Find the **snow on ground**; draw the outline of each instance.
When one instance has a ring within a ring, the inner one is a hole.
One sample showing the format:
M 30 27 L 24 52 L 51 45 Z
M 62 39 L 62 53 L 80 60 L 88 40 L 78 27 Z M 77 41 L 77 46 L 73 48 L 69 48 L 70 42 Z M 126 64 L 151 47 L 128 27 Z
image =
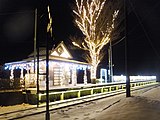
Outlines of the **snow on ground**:
M 51 120 L 160 120 L 160 86 L 147 91 L 143 91 L 135 92 L 132 96 L 132 97 L 127 98 L 126 99 L 125 94 L 106 98 L 105 99 L 101 99 L 97 101 L 93 101 L 78 105 L 60 109 L 58 110 L 50 111 L 50 114 Z M 40 114 L 38 115 L 30 116 L 23 118 L 20 119 L 22 120 L 28 120 L 26 119 L 35 120 L 45 120 L 45 114 Z M 3 108 L 0 108 L 0 112 L 1 110 Z
M 5 106 L 0 106 L 0 114 L 2 114 L 15 111 L 22 110 L 23 110 L 34 107 L 36 105 L 23 104 L 19 104 L 19 105 Z
M 72 109 L 72 111 L 64 112 L 62 115 L 56 114 L 51 115 L 51 118 L 57 120 L 62 120 L 64 117 L 64 120 L 160 120 L 160 87 L 158 87 L 146 92 L 137 95 L 137 94 L 132 96 L 134 97 L 125 98 L 125 96 L 115 97 L 102 100 L 92 104 L 92 105 L 76 110 Z

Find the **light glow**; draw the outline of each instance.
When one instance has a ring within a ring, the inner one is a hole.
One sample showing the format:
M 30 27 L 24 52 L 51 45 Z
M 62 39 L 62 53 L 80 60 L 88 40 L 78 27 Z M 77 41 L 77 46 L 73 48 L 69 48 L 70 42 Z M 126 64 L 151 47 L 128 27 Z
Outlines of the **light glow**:
M 81 31 L 85 37 L 84 40 L 79 43 L 75 40 L 73 40 L 72 44 L 75 46 L 88 51 L 89 54 L 86 56 L 86 60 L 90 63 L 92 64 L 91 71 L 91 79 L 94 78 L 92 79 L 96 78 L 96 73 L 97 67 L 104 55 L 102 55 L 102 48 L 109 42 L 111 38 L 110 38 L 112 31 L 114 28 L 114 22 L 118 14 L 119 10 L 114 11 L 113 15 L 112 16 L 112 21 L 104 24 L 99 24 L 100 22 L 104 22 L 99 20 L 103 17 L 105 17 L 103 13 L 102 15 L 102 12 L 104 8 L 106 0 L 76 0 L 76 7 L 73 11 L 73 12 L 75 15 L 75 22 L 78 27 Z
M 50 9 L 48 5 L 47 9 L 48 11 L 49 22 L 47 26 L 47 32 L 51 32 L 50 33 L 52 37 L 52 18 L 50 13 Z

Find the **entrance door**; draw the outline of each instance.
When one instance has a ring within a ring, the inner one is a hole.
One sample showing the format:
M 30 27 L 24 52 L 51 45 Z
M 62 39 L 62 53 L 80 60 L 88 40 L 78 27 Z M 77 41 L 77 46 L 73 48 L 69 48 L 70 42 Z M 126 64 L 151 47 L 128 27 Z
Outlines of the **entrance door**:
M 84 70 L 77 70 L 77 83 L 82 83 L 80 84 L 84 83 Z
M 53 69 L 53 75 L 54 85 L 58 85 L 58 87 L 61 83 L 60 80 L 61 82 L 62 74 L 62 70 L 60 66 L 55 66 Z
M 87 83 L 91 83 L 90 72 L 90 70 L 88 69 L 86 70 L 87 76 Z

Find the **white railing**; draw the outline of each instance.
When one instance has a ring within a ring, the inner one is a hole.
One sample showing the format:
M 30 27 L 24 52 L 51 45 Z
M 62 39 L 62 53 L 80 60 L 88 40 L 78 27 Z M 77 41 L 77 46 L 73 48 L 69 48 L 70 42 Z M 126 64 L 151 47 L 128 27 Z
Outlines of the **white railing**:
M 130 80 L 131 82 L 133 81 L 137 82 L 135 81 L 143 81 L 152 80 L 156 80 L 156 76 L 130 76 Z M 113 82 L 125 82 L 126 80 L 126 76 L 120 75 L 122 76 L 113 76 Z
M 79 98 L 83 96 L 86 96 L 96 94 L 108 93 L 108 92 L 125 90 L 126 86 L 126 84 L 124 83 L 111 83 L 111 84 L 97 85 L 96 87 L 86 88 L 75 90 L 70 90 L 58 92 L 51 92 L 49 93 L 50 99 L 53 99 L 50 101 L 58 101 L 54 98 L 59 98 L 57 99 L 62 100 L 75 98 Z M 141 81 L 133 82 L 130 83 L 131 89 L 137 87 L 142 87 L 147 85 L 156 84 L 156 80 L 149 80 L 145 81 Z M 42 102 L 45 101 L 46 93 L 42 93 L 42 95 L 40 92 L 39 96 L 39 100 Z

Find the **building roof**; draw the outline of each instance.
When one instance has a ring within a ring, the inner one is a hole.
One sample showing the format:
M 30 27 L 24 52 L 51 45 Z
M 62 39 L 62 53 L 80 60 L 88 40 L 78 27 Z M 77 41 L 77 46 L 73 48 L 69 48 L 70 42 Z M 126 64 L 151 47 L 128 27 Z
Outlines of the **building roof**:
M 50 50 L 49 51 L 49 60 L 64 62 L 74 63 L 78 64 L 89 65 L 91 64 L 85 62 L 74 60 L 73 57 L 67 47 L 62 40 L 59 44 Z M 5 63 L 9 65 L 9 64 L 13 64 L 24 63 L 34 61 L 34 52 L 33 52 L 27 57 L 29 58 L 24 59 L 21 61 L 13 62 L 9 63 Z M 39 50 L 39 59 L 40 61 L 45 60 L 46 60 L 46 48 L 44 47 L 40 47 Z

